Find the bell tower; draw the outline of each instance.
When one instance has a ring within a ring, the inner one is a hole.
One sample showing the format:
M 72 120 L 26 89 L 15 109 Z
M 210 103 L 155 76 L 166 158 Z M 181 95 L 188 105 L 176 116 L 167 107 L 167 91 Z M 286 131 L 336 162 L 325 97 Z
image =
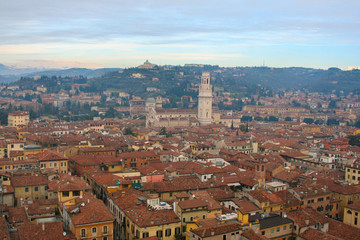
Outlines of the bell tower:
M 200 125 L 204 125 L 211 124 L 212 120 L 212 87 L 210 84 L 210 73 L 208 72 L 203 72 L 202 75 L 201 80 L 201 84 L 199 88 L 198 105 L 198 120 L 200 123 Z

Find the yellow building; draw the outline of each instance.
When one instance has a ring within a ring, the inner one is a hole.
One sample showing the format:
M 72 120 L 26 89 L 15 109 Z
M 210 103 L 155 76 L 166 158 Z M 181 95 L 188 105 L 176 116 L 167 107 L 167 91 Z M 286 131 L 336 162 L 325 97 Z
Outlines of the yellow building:
M 269 193 L 268 191 L 262 191 L 255 190 L 248 192 L 246 196 L 248 197 L 250 201 L 260 208 L 263 213 L 268 212 L 266 213 L 276 212 L 281 210 L 283 205 L 283 200 L 279 197 L 273 193 Z
M 186 225 L 188 222 L 192 222 L 196 221 L 200 219 L 206 219 L 208 212 L 208 207 L 207 203 L 203 200 L 197 199 L 193 199 L 189 200 L 186 200 L 178 202 L 175 205 L 175 211 L 177 215 L 181 220 L 182 228 L 182 232 L 185 233 L 186 231 Z
M 360 166 L 357 164 L 353 165 L 346 166 L 345 171 L 345 181 L 346 181 L 352 184 L 359 184 L 360 182 Z
M 8 126 L 11 127 L 15 127 L 27 125 L 29 124 L 30 117 L 29 116 L 29 112 L 20 111 L 16 111 L 14 112 L 9 114 L 8 117 Z
M 71 205 L 63 205 L 63 213 L 64 225 L 66 230 L 70 230 L 74 233 L 77 240 L 84 239 L 94 239 L 109 240 L 113 240 L 113 226 L 114 218 L 108 210 L 105 205 L 101 200 L 97 199 L 90 194 L 87 193 L 81 197 L 83 198 L 77 197 Z
M 344 207 L 344 215 L 343 222 L 351 226 L 353 226 L 359 228 L 360 228 L 360 204 L 358 203 L 356 204 L 351 204 Z
M 48 195 L 50 199 L 55 198 L 57 198 L 59 202 L 63 203 L 66 205 L 72 205 L 75 203 L 75 199 L 81 197 L 83 197 L 86 191 L 90 191 L 91 187 L 82 179 L 80 177 L 68 175 L 66 174 L 62 174 L 59 178 L 54 180 L 49 183 L 49 195 Z
M 293 222 L 291 219 L 274 214 L 270 214 L 270 215 L 260 219 L 259 218 L 260 230 L 261 235 L 266 237 L 270 239 L 282 240 L 283 239 L 293 239 Z
M 114 237 L 117 239 L 125 239 L 130 240 L 151 237 L 157 237 L 166 240 L 174 240 L 175 236 L 179 236 L 181 233 L 181 222 L 178 216 L 177 217 L 169 205 L 164 203 L 160 204 L 159 198 L 154 198 L 151 196 L 134 189 L 123 189 L 122 191 L 118 191 L 110 194 L 108 200 L 108 207 L 115 218 L 115 226 Z
M 68 159 L 63 155 L 53 151 L 47 150 L 34 155 L 28 155 L 29 160 L 30 159 L 35 159 L 37 160 L 40 167 L 40 169 L 51 169 L 56 171 L 60 174 L 61 173 L 68 173 Z
M 13 161 L 6 159 L 2 160 L 0 160 L 0 172 L 11 172 L 19 170 L 27 170 L 36 169 L 38 166 L 36 160 L 21 160 Z
M 19 205 L 22 200 L 47 199 L 48 180 L 46 176 L 37 175 L 31 176 L 25 175 L 23 176 L 13 176 L 11 179 L 11 183 L 14 189 L 15 195 L 15 205 Z

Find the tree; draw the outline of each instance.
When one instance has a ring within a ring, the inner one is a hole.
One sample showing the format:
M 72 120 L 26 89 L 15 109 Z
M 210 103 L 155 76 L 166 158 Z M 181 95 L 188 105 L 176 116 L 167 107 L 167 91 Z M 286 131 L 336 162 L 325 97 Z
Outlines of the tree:
M 327 125 L 339 125 L 339 121 L 337 119 L 329 118 L 327 121 Z
M 288 116 L 288 117 L 285 118 L 285 121 L 287 121 L 291 122 L 292 120 L 292 118 Z
M 356 135 L 350 135 L 348 136 L 349 140 L 349 144 L 355 146 L 353 145 L 358 146 L 360 147 L 360 134 Z
M 318 119 L 314 122 L 314 123 L 318 125 L 323 125 L 324 124 L 324 120 Z
M 134 136 L 134 134 L 130 127 L 126 127 L 124 130 L 123 134 L 126 135 L 130 135 Z
M 241 122 L 251 122 L 253 120 L 252 116 L 243 115 L 241 119 Z
M 158 134 L 163 135 L 167 135 L 166 128 L 164 127 L 162 127 L 160 133 Z
M 278 118 L 274 116 L 268 116 L 270 117 L 267 117 L 263 120 L 267 121 L 272 122 L 277 122 L 278 120 Z
M 331 100 L 329 104 L 328 108 L 332 109 L 337 108 L 336 103 L 338 102 L 334 100 Z
M 307 124 L 311 124 L 314 123 L 314 119 L 310 118 L 304 118 L 303 122 Z
M 253 119 L 256 121 L 264 121 L 264 118 L 259 116 L 258 116 Z

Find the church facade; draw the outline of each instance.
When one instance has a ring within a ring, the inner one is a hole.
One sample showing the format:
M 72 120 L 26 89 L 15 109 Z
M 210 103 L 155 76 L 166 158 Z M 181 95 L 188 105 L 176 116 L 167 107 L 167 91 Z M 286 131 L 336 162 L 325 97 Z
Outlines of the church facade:
M 212 87 L 210 83 L 210 72 L 202 72 L 201 83 L 199 87 L 198 109 L 165 109 L 154 107 L 149 107 L 146 120 L 146 127 L 185 127 L 212 124 Z

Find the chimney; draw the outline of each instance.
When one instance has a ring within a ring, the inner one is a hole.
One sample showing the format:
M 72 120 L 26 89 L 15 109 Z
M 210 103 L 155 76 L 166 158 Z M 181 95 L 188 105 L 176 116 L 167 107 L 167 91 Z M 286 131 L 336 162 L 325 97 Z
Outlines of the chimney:
M 42 223 L 42 231 L 45 231 L 45 225 L 46 224 Z
M 211 231 L 211 236 L 214 236 L 215 234 L 215 232 L 213 231 Z
M 305 219 L 305 224 L 308 225 L 309 225 L 309 219 Z

